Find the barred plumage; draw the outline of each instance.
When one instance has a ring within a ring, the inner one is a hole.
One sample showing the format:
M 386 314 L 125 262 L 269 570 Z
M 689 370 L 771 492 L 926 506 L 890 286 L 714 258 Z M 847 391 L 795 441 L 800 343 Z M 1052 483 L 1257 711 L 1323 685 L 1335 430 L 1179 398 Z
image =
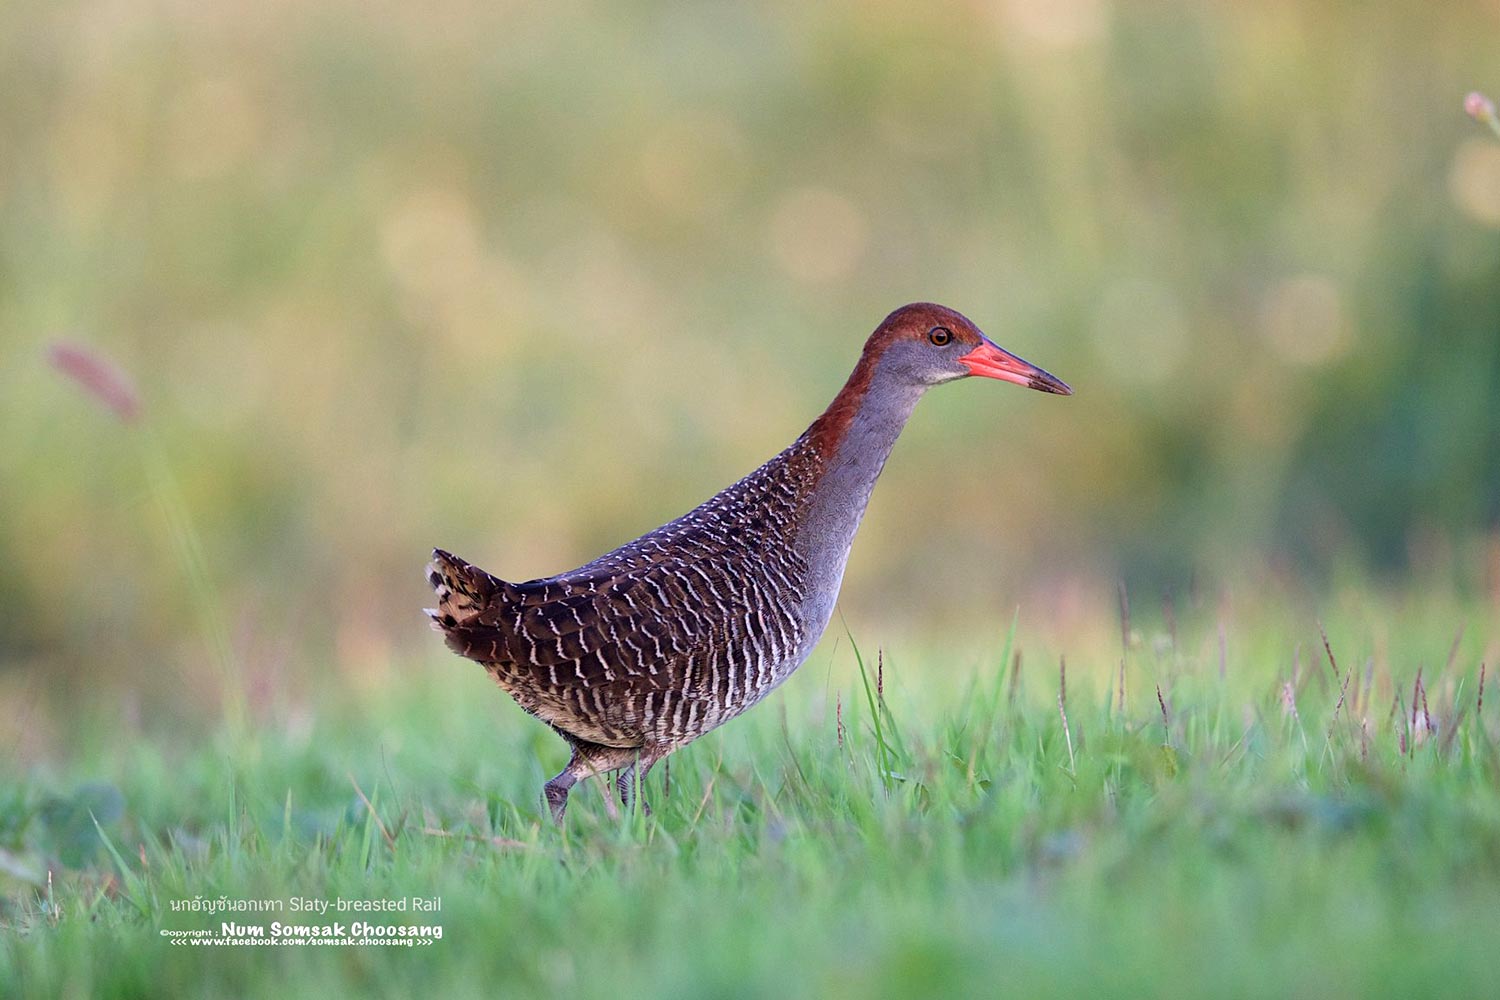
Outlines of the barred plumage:
M 897 310 L 871 336 L 854 374 L 824 414 L 792 446 L 689 513 L 568 573 L 522 583 L 507 583 L 439 549 L 427 571 L 439 605 L 428 613 L 453 650 L 482 664 L 525 710 L 552 726 L 575 750 L 567 768 L 544 789 L 555 816 L 561 819 L 570 785 L 589 774 L 624 769 L 618 781 L 622 797 L 657 760 L 749 708 L 790 675 L 816 644 L 832 612 L 850 543 L 880 469 L 916 401 L 928 386 L 972 374 L 988 374 L 1056 392 L 1070 391 L 1053 377 L 995 348 L 963 316 L 939 306 L 920 304 Z M 978 370 L 975 365 L 1003 361 L 1005 374 Z

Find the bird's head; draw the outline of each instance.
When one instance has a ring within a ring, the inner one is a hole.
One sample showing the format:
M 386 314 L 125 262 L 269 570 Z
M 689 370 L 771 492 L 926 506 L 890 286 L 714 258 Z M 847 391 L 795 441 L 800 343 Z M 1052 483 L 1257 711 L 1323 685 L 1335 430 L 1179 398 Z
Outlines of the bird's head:
M 1069 395 L 1073 392 L 1069 386 L 1046 371 L 1004 350 L 992 342 L 968 319 L 954 310 L 931 303 L 915 303 L 898 308 L 884 320 L 867 341 L 863 356 L 891 373 L 919 385 L 934 385 L 974 375 L 1007 381 L 1049 393 Z

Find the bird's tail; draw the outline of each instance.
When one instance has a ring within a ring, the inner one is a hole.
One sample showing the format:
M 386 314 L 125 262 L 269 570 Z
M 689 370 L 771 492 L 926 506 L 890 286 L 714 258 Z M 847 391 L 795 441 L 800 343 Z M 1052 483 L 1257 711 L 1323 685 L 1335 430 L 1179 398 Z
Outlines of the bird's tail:
M 436 594 L 438 603 L 436 608 L 423 609 L 431 620 L 433 629 L 451 637 L 454 630 L 465 626 L 493 604 L 506 586 L 504 582 L 443 550 L 434 548 L 431 561 L 427 568 L 427 577 Z

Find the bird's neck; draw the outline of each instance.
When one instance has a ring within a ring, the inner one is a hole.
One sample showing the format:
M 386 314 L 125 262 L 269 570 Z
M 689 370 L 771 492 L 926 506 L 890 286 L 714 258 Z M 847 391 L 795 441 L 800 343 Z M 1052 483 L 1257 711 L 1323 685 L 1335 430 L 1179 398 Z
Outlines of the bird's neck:
M 809 429 L 803 440 L 817 451 L 822 468 L 799 526 L 797 544 L 815 575 L 821 576 L 824 589 L 836 594 L 852 542 L 875 483 L 897 439 L 926 388 L 896 376 L 868 359 L 862 359 L 848 383 L 821 417 Z
M 865 386 L 848 384 L 821 419 L 830 418 L 829 425 L 821 428 L 816 423 L 809 433 L 821 431 L 817 444 L 824 464 L 817 488 L 819 494 L 857 500 L 860 512 L 896 441 L 926 388 L 906 380 L 886 376 L 877 368 Z

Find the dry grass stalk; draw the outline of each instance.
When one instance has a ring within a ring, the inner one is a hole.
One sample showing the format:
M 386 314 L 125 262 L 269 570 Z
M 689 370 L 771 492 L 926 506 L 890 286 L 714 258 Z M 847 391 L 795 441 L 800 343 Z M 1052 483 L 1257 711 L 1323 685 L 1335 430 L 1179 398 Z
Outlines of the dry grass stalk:
M 1344 705 L 1353 674 L 1351 670 L 1349 674 L 1344 676 L 1340 696 L 1336 704 L 1335 709 L 1332 715 L 1328 732 L 1328 740 L 1331 742 L 1334 730 L 1337 724 L 1340 712 Z
M 1336 680 L 1340 678 L 1340 673 L 1323 623 L 1319 620 L 1317 624 L 1319 632 L 1327 657 Z
M 395 849 L 395 839 L 352 774 L 347 775 L 358 796 L 379 829 L 388 847 L 393 850 Z
M 501 849 L 529 849 L 530 845 L 525 842 L 496 836 L 491 837 L 475 834 L 460 834 L 434 827 L 425 827 L 422 831 L 424 835 L 442 838 L 457 838 L 485 844 Z
M 1123 719 L 1125 713 L 1126 697 L 1126 661 L 1124 656 L 1122 656 L 1120 662 L 1118 686 L 1118 703 L 1119 715 Z

